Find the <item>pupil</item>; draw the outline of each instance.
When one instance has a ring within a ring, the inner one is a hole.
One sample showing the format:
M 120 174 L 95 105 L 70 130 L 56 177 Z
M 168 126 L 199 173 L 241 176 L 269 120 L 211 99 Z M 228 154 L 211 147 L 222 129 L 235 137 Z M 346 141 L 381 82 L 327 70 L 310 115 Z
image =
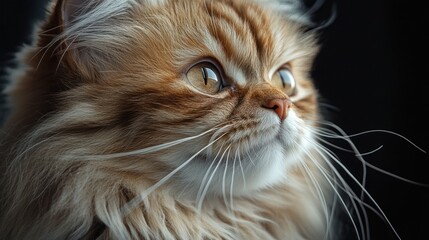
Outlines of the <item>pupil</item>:
M 202 74 L 205 84 L 206 86 L 209 78 L 211 80 L 217 82 L 218 82 L 218 78 L 216 73 L 211 69 L 207 67 L 202 67 L 201 70 L 202 70 Z
M 201 69 L 203 78 L 204 80 L 205 85 L 207 85 L 207 75 L 206 68 L 202 67 Z
M 292 77 L 293 78 L 290 73 L 290 72 L 286 70 L 281 70 L 283 71 L 279 71 L 279 74 L 282 81 L 283 88 L 284 88 L 288 87 L 289 88 L 293 87 L 293 81 Z
M 286 86 L 287 81 L 288 83 L 287 79 L 287 76 L 285 76 L 284 71 L 280 71 L 279 73 L 282 83 L 283 88 L 287 87 Z

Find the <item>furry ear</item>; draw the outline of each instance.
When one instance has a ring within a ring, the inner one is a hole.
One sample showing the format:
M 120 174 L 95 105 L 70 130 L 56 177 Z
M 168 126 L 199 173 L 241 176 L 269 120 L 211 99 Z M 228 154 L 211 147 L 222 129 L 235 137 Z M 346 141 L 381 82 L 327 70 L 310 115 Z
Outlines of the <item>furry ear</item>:
M 103 68 L 107 68 L 111 55 L 121 43 L 120 33 L 124 31 L 119 31 L 121 24 L 118 20 L 112 20 L 119 15 L 124 16 L 129 8 L 132 1 L 124 0 L 58 0 L 55 10 L 60 22 L 62 32 L 56 37 L 55 41 L 61 45 L 59 55 L 61 55 L 61 60 L 70 68 L 74 71 L 78 72 L 86 78 L 94 79 Z M 117 36 L 116 39 L 111 36 Z
M 115 65 L 115 59 L 119 56 L 126 50 L 127 42 L 134 37 L 135 32 L 132 28 L 139 25 L 132 16 L 132 9 L 136 9 L 142 6 L 148 7 L 162 4 L 164 0 L 57 0 L 55 9 L 55 13 L 59 19 L 62 32 L 53 40 L 60 44 L 59 49 L 63 50 L 59 54 L 66 65 L 74 71 L 79 73 L 87 78 L 92 79 L 96 78 L 100 73 L 110 69 Z
M 76 18 L 78 16 L 84 12 L 84 6 L 87 6 L 90 1 L 86 0 L 63 0 L 61 6 L 61 13 L 63 21 L 65 26 L 69 26 L 71 22 L 73 22 Z
M 60 27 L 61 31 L 53 41 L 59 44 L 57 55 L 60 56 L 60 61 L 75 72 L 78 73 L 86 78 L 93 78 L 96 74 L 95 68 L 89 64 L 90 58 L 96 57 L 92 54 L 94 53 L 88 54 L 91 48 L 84 47 L 84 44 L 81 45 L 83 39 L 79 37 L 79 32 L 84 35 L 84 29 L 89 25 L 84 20 L 90 12 L 102 0 L 57 0 L 55 6 L 53 15 L 55 16 Z

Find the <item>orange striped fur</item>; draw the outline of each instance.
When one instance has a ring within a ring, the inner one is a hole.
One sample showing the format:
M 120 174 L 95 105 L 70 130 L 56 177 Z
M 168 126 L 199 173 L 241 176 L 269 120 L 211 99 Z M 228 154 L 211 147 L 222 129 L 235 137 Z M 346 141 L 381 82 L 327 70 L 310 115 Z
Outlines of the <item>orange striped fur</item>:
M 8 94 L 12 111 L 3 128 L 2 195 L 0 239 L 93 239 L 100 236 L 104 239 L 321 239 L 329 229 L 328 224 L 330 193 L 318 168 L 325 165 L 320 153 L 313 148 L 312 126 L 319 118 L 316 92 L 310 78 L 311 65 L 318 48 L 315 36 L 304 29 L 294 0 L 286 6 L 273 1 L 219 0 L 132 0 L 124 1 L 102 0 L 93 1 L 60 0 L 52 2 L 48 18 L 41 26 L 34 44 L 25 48 L 19 59 L 21 66 L 12 73 Z M 197 63 L 202 61 L 215 64 L 225 87 L 215 95 L 205 94 L 191 85 L 186 74 Z M 289 96 L 271 84 L 273 75 L 285 66 L 291 72 L 297 84 L 296 94 Z M 264 106 L 273 99 L 286 99 L 292 103 L 285 120 L 281 121 L 274 111 Z

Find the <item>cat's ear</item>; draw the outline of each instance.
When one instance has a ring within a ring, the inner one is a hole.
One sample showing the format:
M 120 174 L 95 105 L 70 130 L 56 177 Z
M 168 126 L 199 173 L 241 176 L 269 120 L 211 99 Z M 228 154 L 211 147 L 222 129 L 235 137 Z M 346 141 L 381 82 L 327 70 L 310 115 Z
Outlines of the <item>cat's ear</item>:
M 62 0 L 61 7 L 61 14 L 64 26 L 70 26 L 70 25 L 78 16 L 84 12 L 85 6 L 87 6 L 89 1 L 87 0 Z
M 132 16 L 133 9 L 137 6 L 152 4 L 162 0 L 141 0 L 137 1 L 133 0 L 57 0 L 51 19 L 52 23 L 46 28 L 55 31 L 55 37 L 51 42 L 59 47 L 51 48 L 60 50 L 57 54 L 60 58 L 61 63 L 63 63 L 74 72 L 77 72 L 87 78 L 96 78 L 100 73 L 111 69 L 117 62 L 118 55 L 122 54 L 126 48 L 126 42 L 134 36 L 135 31 L 130 31 L 130 27 L 136 25 Z
M 99 15 L 100 10 L 96 8 L 102 9 L 104 3 L 114 2 L 111 0 L 58 0 L 56 4 L 55 11 L 61 31 L 56 40 L 61 45 L 58 49 L 62 50 L 57 54 L 61 56 L 61 61 L 74 71 L 79 73 L 87 78 L 94 78 L 97 74 L 99 68 L 103 63 L 103 46 L 97 43 L 97 38 L 103 38 L 103 36 L 97 36 L 97 32 L 102 32 L 102 28 L 101 23 L 103 19 Z M 105 15 L 105 20 L 109 17 Z

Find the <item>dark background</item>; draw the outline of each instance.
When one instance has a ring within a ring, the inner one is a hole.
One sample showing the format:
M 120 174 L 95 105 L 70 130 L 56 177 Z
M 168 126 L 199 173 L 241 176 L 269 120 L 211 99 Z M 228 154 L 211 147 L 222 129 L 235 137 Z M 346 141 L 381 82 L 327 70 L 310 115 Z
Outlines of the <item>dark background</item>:
M 316 61 L 313 74 L 316 85 L 320 91 L 324 114 L 328 120 L 334 122 L 349 134 L 370 130 L 381 129 L 393 131 L 406 137 L 427 151 L 429 150 L 428 112 L 429 108 L 429 71 L 428 48 L 429 40 L 427 32 L 428 16 L 423 7 L 397 0 L 365 0 L 343 1 L 325 1 L 321 9 L 315 12 L 314 19 L 321 23 L 330 17 L 335 4 L 337 14 L 334 22 L 320 31 L 321 52 Z M 429 189 L 400 181 L 368 168 L 367 189 L 386 214 L 403 240 L 413 240 L 428 239 L 429 215 Z M 399 137 L 384 133 L 370 133 L 357 137 L 353 137 L 353 141 L 362 153 L 371 151 L 383 145 L 383 149 L 364 157 L 368 162 L 394 174 L 423 183 L 429 184 L 429 157 Z M 28 42 L 32 24 L 43 16 L 45 0 L 23 0 L 19 1 L 3 0 L 0 6 L 0 74 L 4 75 L 4 67 L 9 66 L 12 55 L 24 42 Z M 371 239 L 396 239 L 387 223 L 368 210 L 371 234 Z M 336 151 L 343 163 L 359 178 L 361 172 L 361 166 L 353 154 Z M 355 239 L 353 229 L 344 233 L 344 239 Z M 0 120 L 5 110 L 1 107 Z

